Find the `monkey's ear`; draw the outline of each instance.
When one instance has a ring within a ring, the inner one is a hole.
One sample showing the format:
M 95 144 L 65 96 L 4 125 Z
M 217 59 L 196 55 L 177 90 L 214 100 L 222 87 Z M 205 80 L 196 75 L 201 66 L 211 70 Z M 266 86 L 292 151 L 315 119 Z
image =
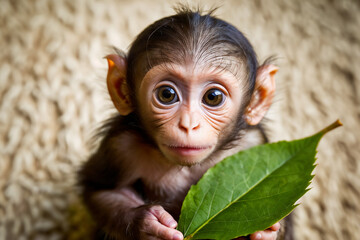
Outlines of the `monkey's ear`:
M 274 96 L 275 90 L 275 81 L 274 76 L 279 68 L 271 64 L 267 64 L 259 67 L 257 71 L 256 78 L 255 90 L 249 105 L 245 112 L 245 118 L 246 122 L 250 125 L 257 125 L 262 119 L 270 107 Z
M 111 99 L 117 109 L 121 115 L 125 116 L 129 114 L 133 111 L 133 107 L 130 100 L 129 91 L 126 80 L 126 61 L 124 57 L 114 54 L 112 54 L 105 57 L 107 59 L 108 63 L 107 86 Z

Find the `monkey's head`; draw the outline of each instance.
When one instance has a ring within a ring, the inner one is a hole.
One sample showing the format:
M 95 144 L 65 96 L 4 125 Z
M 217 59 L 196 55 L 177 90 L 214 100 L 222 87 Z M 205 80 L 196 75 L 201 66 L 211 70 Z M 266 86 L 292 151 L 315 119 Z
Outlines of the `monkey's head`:
M 201 162 L 213 153 L 233 141 L 239 135 L 239 131 L 251 125 L 257 125 L 266 113 L 272 101 L 275 89 L 274 75 L 278 68 L 270 64 L 258 65 L 256 55 L 251 45 L 241 32 L 228 23 L 214 17 L 210 14 L 202 15 L 198 12 L 182 9 L 176 15 L 164 18 L 152 24 L 141 33 L 133 43 L 127 57 L 123 54 L 116 54 L 107 56 L 109 67 L 107 82 L 110 95 L 115 106 L 121 115 L 127 115 L 133 112 L 137 114 L 148 135 L 154 142 L 165 157 L 171 162 L 182 165 L 192 165 Z

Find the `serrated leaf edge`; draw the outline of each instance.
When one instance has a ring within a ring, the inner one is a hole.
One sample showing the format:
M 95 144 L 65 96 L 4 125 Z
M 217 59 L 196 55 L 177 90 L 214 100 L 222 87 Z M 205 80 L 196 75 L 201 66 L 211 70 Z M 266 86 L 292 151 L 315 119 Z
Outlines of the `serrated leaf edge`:
M 274 172 L 280 168 L 297 155 L 302 150 L 298 150 L 280 165 L 272 171 L 265 177 L 260 180 L 255 184 L 246 192 L 245 192 L 240 196 L 233 201 L 231 202 L 216 214 L 215 214 L 211 217 L 198 228 L 191 234 L 186 237 L 185 240 L 191 239 L 198 232 L 213 219 L 224 211 L 239 200 L 241 198 L 248 193 L 266 179 Z M 281 141 L 279 142 L 267 144 L 268 145 L 283 143 L 289 143 L 289 141 Z M 308 139 L 317 135 L 316 133 L 315 135 L 301 139 L 300 139 L 296 141 L 300 141 Z M 316 161 L 315 157 L 317 153 L 317 151 L 315 151 L 314 158 L 314 162 Z M 321 135 L 320 137 L 317 141 L 316 146 L 318 145 L 320 138 L 321 140 Z M 195 219 L 195 215 L 194 215 L 190 223 Z M 308 183 L 308 187 L 310 183 L 312 178 L 311 178 Z M 312 171 L 314 170 L 315 166 L 314 164 L 313 167 Z M 305 190 L 302 196 L 307 192 Z M 192 225 L 190 224 L 189 225 L 188 229 Z M 183 234 L 186 235 L 186 232 Z

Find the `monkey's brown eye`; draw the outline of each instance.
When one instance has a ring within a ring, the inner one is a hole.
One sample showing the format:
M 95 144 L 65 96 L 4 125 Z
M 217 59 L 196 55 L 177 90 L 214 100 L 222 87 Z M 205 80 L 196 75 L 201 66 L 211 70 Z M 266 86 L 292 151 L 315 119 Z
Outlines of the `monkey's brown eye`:
M 174 103 L 178 101 L 178 97 L 176 92 L 172 87 L 168 86 L 162 86 L 157 89 L 157 99 L 163 104 L 169 105 Z
M 224 93 L 221 91 L 217 89 L 209 89 L 205 94 L 203 98 L 203 103 L 211 107 L 215 107 L 221 105 L 224 101 Z

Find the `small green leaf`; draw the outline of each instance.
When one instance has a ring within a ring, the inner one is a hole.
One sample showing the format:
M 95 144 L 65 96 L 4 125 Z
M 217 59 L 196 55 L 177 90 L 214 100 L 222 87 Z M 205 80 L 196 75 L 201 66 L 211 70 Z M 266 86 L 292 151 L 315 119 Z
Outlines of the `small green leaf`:
M 295 207 L 295 202 L 306 193 L 309 184 L 313 176 L 311 174 L 314 168 L 316 148 L 322 136 L 330 130 L 342 125 L 339 120 L 313 136 L 289 142 L 285 141 L 257 146 L 238 153 L 225 159 L 207 171 L 197 184 L 191 187 L 183 203 L 178 228 L 184 235 L 185 239 L 232 239 L 240 236 L 244 236 L 269 227 L 289 214 Z

